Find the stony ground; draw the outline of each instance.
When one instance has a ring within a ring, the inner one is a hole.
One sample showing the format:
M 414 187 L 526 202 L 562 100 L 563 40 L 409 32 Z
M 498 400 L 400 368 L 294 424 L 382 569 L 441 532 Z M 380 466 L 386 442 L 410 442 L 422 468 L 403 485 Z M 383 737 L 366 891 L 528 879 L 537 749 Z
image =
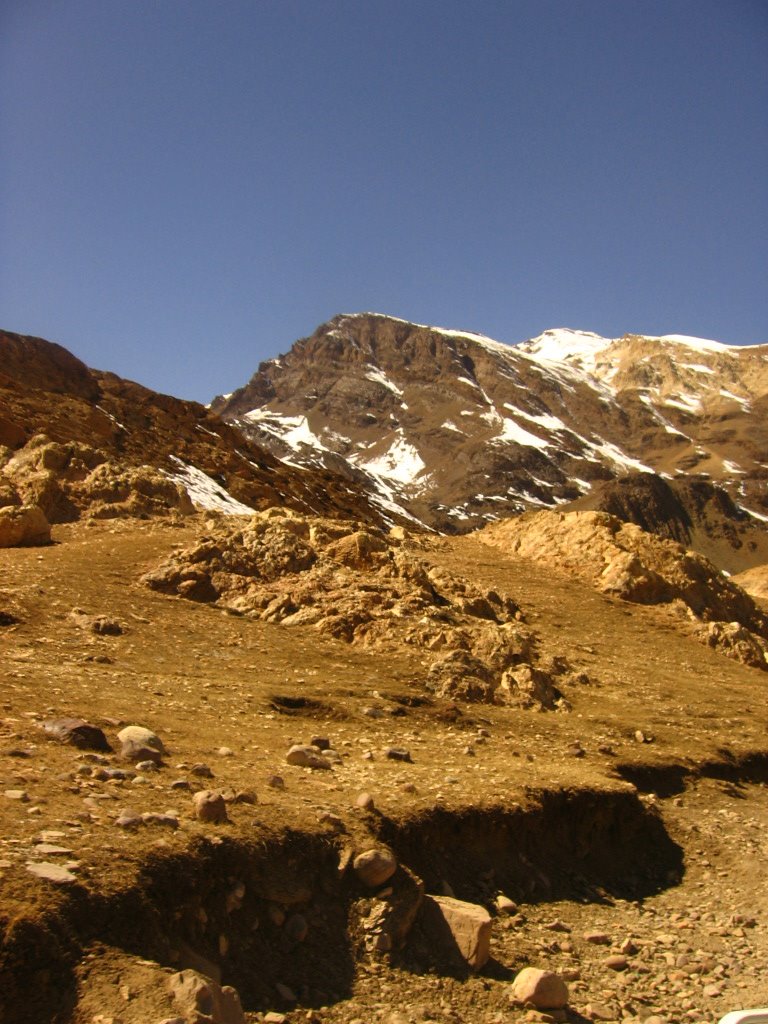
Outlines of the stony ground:
M 538 636 L 540 657 L 567 657 L 576 677 L 565 694 L 572 711 L 550 713 L 437 699 L 428 691 L 430 652 L 404 646 L 381 653 L 318 635 L 312 628 L 274 625 L 149 591 L 140 577 L 205 529 L 196 522 L 99 523 L 55 528 L 53 547 L 0 550 L 0 672 L 0 915 L 6 932 L 28 956 L 4 961 L 0 1021 L 155 1024 L 170 1016 L 158 986 L 179 960 L 178 934 L 189 906 L 211 918 L 205 894 L 233 884 L 238 872 L 258 871 L 262 946 L 248 945 L 237 927 L 211 937 L 201 923 L 199 950 L 222 967 L 224 982 L 236 978 L 251 1021 L 273 1012 L 292 1021 L 513 1021 L 533 1012 L 510 1004 L 510 981 L 522 966 L 547 967 L 570 979 L 569 1019 L 709 1021 L 736 1007 L 768 1003 L 766 858 L 766 675 L 703 648 L 664 610 L 629 606 L 484 547 L 471 537 L 430 541 L 420 557 L 511 595 Z M 339 912 L 371 903 L 336 880 L 338 856 L 384 839 L 434 892 L 442 884 L 462 899 L 493 900 L 505 887 L 517 910 L 494 914 L 492 960 L 477 977 L 443 967 L 414 943 L 392 957 L 370 953 L 355 930 L 346 937 Z M 82 717 L 102 728 L 114 749 L 119 729 L 133 723 L 155 730 L 168 748 L 163 767 L 126 765 L 115 753 L 86 752 L 46 737 L 41 724 L 66 716 Z M 657 851 L 653 830 L 637 832 L 645 882 L 620 884 L 633 873 L 633 856 L 607 809 L 626 798 L 667 831 Z M 330 771 L 315 771 L 286 764 L 289 746 L 327 737 L 341 758 Z M 193 791 L 213 787 L 227 791 L 228 823 L 198 821 L 191 812 Z M 483 826 L 468 834 L 460 823 L 467 808 L 487 817 L 489 838 L 505 814 L 514 816 L 506 844 L 483 850 Z M 600 850 L 599 869 L 581 889 L 570 869 L 591 831 Z M 285 946 L 285 920 L 298 905 L 309 921 L 310 938 Z M 75 879 L 60 884 L 35 874 L 39 863 L 55 865 Z M 249 987 L 235 944 L 259 953 Z M 668 842 L 682 848 L 683 875 L 667 872 Z M 561 821 L 536 810 L 557 798 Z M 362 791 L 372 795 L 375 814 L 356 806 Z M 119 821 L 144 814 L 150 817 L 130 829 Z M 409 752 L 410 761 L 390 757 L 390 750 Z

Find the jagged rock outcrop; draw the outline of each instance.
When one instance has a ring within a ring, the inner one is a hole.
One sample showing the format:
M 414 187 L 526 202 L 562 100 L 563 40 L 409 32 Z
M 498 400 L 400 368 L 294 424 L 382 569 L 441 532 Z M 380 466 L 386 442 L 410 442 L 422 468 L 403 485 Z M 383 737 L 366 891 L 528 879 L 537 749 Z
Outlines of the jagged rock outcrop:
M 237 526 L 217 521 L 195 546 L 178 552 L 144 577 L 144 582 L 155 590 L 217 605 L 267 621 L 294 627 L 311 627 L 337 639 L 374 648 L 393 649 L 399 644 L 415 645 L 434 656 L 424 685 L 438 696 L 477 701 L 516 703 L 532 707 L 556 708 L 561 695 L 542 683 L 547 671 L 541 667 L 542 685 L 537 689 L 516 686 L 516 672 L 537 661 L 535 637 L 523 623 L 519 609 L 508 596 L 482 589 L 439 568 L 429 566 L 413 542 L 354 522 L 305 517 L 275 508 L 253 516 L 248 522 Z
M 699 632 L 700 638 L 723 653 L 768 670 L 768 662 L 759 656 L 768 642 L 768 617 L 755 604 L 749 595 L 720 572 L 705 558 L 677 543 L 650 534 L 605 512 L 538 512 L 488 527 L 479 534 L 481 540 L 512 555 L 533 559 L 558 571 L 588 582 L 607 595 L 640 604 L 677 604 L 687 610 L 690 619 L 710 623 L 710 628 Z
M 7 461 L 1 472 L 6 480 L 26 502 L 39 508 L 52 523 L 73 521 L 83 516 L 90 518 L 143 517 L 176 511 L 184 516 L 196 511 L 186 489 L 161 471 L 150 466 L 120 466 L 108 460 L 105 453 L 82 443 L 72 442 L 65 444 L 53 442 L 44 435 L 37 435 Z

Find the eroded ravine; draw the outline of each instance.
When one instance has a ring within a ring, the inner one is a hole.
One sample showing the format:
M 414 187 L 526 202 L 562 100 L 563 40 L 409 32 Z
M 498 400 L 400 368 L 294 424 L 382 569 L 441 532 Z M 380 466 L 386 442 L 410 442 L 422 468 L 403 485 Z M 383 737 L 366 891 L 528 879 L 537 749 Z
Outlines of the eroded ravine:
M 304 1008 L 341 1002 L 350 995 L 358 961 L 371 955 L 374 935 L 366 921 L 377 902 L 415 916 L 422 888 L 492 908 L 499 892 L 523 904 L 559 899 L 643 898 L 679 881 L 683 872 L 683 851 L 667 834 L 660 815 L 627 789 L 528 793 L 524 803 L 486 808 L 443 809 L 396 821 L 372 812 L 368 821 L 372 843 L 387 844 L 401 865 L 382 893 L 363 886 L 348 865 L 349 837 L 296 831 L 258 836 L 249 841 L 218 838 L 195 843 L 183 853 L 150 855 L 130 886 L 108 894 L 75 886 L 35 912 L 5 919 L 1 982 L 8 1024 L 81 1019 L 75 1006 L 89 986 L 79 966 L 84 951 L 103 944 L 145 961 L 176 970 L 189 966 L 237 988 L 246 1011 L 289 1008 L 288 988 Z M 451 970 L 452 952 L 431 949 L 424 964 L 424 948 L 405 939 L 392 953 L 393 962 L 418 970 Z M 141 1000 L 136 998 L 126 1020 L 141 1020 Z

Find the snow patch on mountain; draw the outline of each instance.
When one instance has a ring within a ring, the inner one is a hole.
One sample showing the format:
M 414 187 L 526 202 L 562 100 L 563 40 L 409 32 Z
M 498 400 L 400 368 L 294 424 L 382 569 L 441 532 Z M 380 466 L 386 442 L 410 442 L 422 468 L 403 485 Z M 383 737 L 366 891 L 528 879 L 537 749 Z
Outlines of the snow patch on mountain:
M 549 362 L 578 362 L 582 367 L 593 369 L 596 361 L 596 356 L 612 344 L 613 339 L 607 339 L 595 333 L 563 328 L 549 329 L 535 338 L 523 343 L 520 347 L 523 351 Z
M 690 349 L 717 354 L 737 355 L 737 352 L 732 347 L 717 341 L 690 336 L 671 334 L 662 336 L 642 336 L 650 339 L 682 345 Z
M 385 452 L 372 459 L 362 459 L 359 455 L 354 457 L 350 460 L 360 468 L 377 478 L 386 482 L 404 485 L 412 485 L 427 467 L 415 447 L 407 441 L 400 430 Z
M 379 368 L 369 363 L 365 375 L 367 379 L 380 384 L 399 397 L 403 397 L 403 391 Z
M 185 488 L 192 502 L 198 509 L 222 512 L 229 515 L 254 515 L 254 509 L 240 502 L 212 478 L 193 465 L 185 463 L 174 455 L 170 460 L 180 468 L 174 473 L 163 471 L 168 478 Z
M 526 430 L 514 420 L 510 418 L 503 418 L 501 431 L 493 441 L 502 443 L 507 442 L 512 442 L 520 445 L 542 449 L 546 448 L 550 446 L 549 442 L 534 434 Z
M 327 447 L 311 429 L 306 416 L 288 416 L 279 414 L 267 409 L 259 408 L 247 413 L 241 418 L 245 421 L 258 425 L 261 429 L 282 441 L 298 452 L 302 446 L 310 447 L 318 451 L 329 451 Z

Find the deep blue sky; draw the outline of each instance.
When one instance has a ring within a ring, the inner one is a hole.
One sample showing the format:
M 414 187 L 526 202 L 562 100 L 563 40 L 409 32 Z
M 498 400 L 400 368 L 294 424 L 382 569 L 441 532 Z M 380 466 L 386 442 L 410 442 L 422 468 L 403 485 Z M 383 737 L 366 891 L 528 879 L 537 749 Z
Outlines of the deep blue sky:
M 337 312 L 371 310 L 517 342 L 551 327 L 569 326 L 613 336 L 628 332 L 692 334 L 737 344 L 768 342 L 768 3 L 761 0 L 67 0 L 4 0 L 0 6 L 0 327 L 57 340 L 88 362 L 173 394 L 205 400 L 243 384 L 261 360 L 278 354 Z

